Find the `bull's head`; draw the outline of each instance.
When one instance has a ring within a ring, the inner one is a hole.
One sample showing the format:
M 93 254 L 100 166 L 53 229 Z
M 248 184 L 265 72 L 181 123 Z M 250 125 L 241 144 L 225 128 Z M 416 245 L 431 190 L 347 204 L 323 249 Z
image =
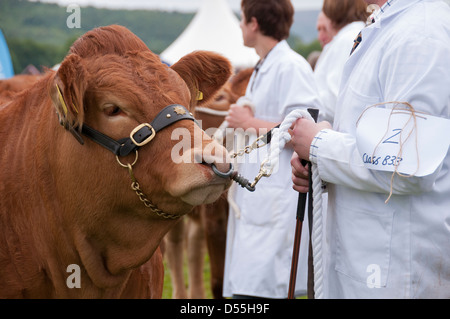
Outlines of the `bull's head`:
M 111 26 L 96 29 L 87 33 L 74 43 L 68 55 L 62 63 L 51 85 L 51 95 L 61 122 L 77 139 L 67 133 L 59 144 L 71 146 L 61 147 L 61 157 L 65 165 L 87 179 L 79 179 L 73 174 L 61 174 L 61 191 L 65 197 L 80 200 L 69 189 L 82 189 L 86 200 L 97 200 L 91 204 L 96 207 L 98 202 L 113 209 L 120 207 L 141 212 L 143 206 L 134 192 L 130 190 L 131 179 L 135 178 L 139 183 L 139 189 L 143 194 L 141 200 L 148 199 L 152 205 L 169 216 L 176 217 L 188 212 L 193 206 L 215 201 L 229 185 L 229 180 L 217 177 L 211 169 L 211 162 L 221 171 L 230 170 L 225 149 L 209 138 L 193 120 L 189 120 L 188 112 L 191 107 L 208 102 L 231 75 L 231 64 L 222 56 L 209 52 L 195 52 L 186 56 L 170 68 L 161 62 L 158 56 L 150 51 L 141 40 L 124 27 Z M 83 126 L 105 135 L 120 145 L 123 138 L 134 139 L 130 133 L 137 128 L 143 128 L 145 136 L 143 145 L 126 153 L 112 154 L 87 137 Z M 151 123 L 157 116 L 164 118 L 176 117 L 182 114 L 188 119 L 177 121 L 155 133 L 145 123 Z M 159 114 L 165 107 L 173 105 L 165 114 Z

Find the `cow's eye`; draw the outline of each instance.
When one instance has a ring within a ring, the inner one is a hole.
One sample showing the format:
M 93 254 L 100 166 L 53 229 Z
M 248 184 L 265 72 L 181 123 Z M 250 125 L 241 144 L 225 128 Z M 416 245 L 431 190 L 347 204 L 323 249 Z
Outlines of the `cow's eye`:
M 221 94 L 217 96 L 216 96 L 215 100 L 218 102 L 224 100 L 225 99 L 225 95 Z
M 118 106 L 114 105 L 110 105 L 103 110 L 106 115 L 109 116 L 116 116 L 121 114 L 122 112 L 122 111 Z

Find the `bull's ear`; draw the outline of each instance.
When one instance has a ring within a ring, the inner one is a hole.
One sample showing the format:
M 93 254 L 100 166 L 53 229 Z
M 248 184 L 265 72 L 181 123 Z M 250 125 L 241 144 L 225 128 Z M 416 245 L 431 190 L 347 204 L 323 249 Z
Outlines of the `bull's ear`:
M 62 125 L 63 125 L 68 129 L 76 128 L 81 129 L 81 125 L 84 117 L 84 108 L 83 101 L 87 84 L 86 71 L 82 64 L 81 58 L 78 55 L 70 54 L 64 60 L 59 67 L 54 79 L 51 83 L 50 94 L 59 116 Z
M 240 71 L 230 80 L 231 82 L 231 91 L 239 97 L 244 96 L 246 92 L 247 87 L 252 74 L 254 70 L 254 68 L 248 68 Z
M 207 51 L 196 51 L 185 56 L 172 66 L 172 69 L 178 73 L 186 83 L 191 93 L 191 106 L 206 104 L 227 81 L 230 77 L 232 73 L 232 67 L 230 61 L 219 54 Z

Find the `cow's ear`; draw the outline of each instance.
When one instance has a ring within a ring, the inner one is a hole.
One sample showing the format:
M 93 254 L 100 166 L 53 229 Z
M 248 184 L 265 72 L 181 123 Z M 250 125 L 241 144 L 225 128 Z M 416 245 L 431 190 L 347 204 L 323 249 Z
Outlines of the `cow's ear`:
M 248 68 L 240 71 L 230 80 L 231 82 L 231 91 L 238 96 L 238 98 L 245 95 L 248 84 L 252 74 L 254 70 L 254 68 Z
M 230 61 L 219 54 L 207 51 L 196 51 L 185 56 L 172 66 L 172 69 L 180 75 L 186 83 L 191 93 L 191 106 L 206 104 L 227 81 L 230 77 L 232 73 L 232 67 Z
M 50 94 L 57 111 L 60 118 L 61 124 L 68 128 L 76 128 L 80 129 L 84 116 L 84 108 L 83 101 L 87 84 L 86 72 L 80 57 L 75 54 L 69 54 L 61 64 L 51 84 Z

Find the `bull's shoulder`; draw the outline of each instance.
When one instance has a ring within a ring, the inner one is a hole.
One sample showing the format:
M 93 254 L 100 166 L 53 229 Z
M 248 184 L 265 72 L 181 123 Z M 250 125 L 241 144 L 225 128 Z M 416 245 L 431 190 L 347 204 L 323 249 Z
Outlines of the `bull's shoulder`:
M 36 249 L 31 243 L 30 239 L 32 237 L 30 233 L 26 233 L 19 236 L 17 227 L 7 224 L 8 219 L 4 210 L 0 215 L 0 288 L 0 298 L 41 298 L 50 297 L 51 286 L 43 266 L 39 264 L 38 258 L 35 254 Z

